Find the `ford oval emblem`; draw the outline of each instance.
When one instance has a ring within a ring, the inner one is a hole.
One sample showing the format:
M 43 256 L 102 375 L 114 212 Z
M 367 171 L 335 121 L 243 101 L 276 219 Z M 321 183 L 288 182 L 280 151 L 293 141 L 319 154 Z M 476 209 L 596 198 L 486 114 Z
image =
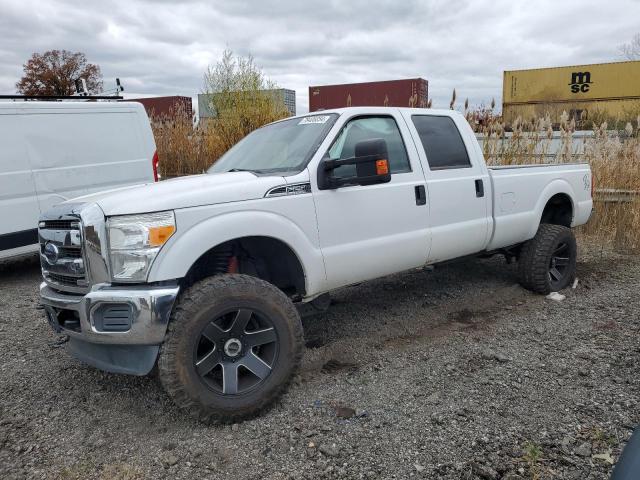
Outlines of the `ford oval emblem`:
M 50 265 L 54 265 L 57 261 L 59 256 L 59 250 L 57 246 L 50 242 L 46 242 L 44 249 L 44 255 L 47 261 Z

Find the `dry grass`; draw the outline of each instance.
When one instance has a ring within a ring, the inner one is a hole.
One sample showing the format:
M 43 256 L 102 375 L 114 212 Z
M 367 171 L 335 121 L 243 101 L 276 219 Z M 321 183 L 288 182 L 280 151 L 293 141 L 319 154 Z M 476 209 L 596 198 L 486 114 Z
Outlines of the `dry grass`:
M 622 134 L 609 134 L 605 123 L 595 130 L 594 138 L 586 143 L 585 160 L 590 163 L 594 174 L 596 189 L 596 213 L 590 223 L 582 229 L 583 233 L 594 237 L 604 245 L 610 244 L 618 251 L 639 252 L 640 247 L 640 116 L 634 129 L 630 123 Z
M 180 110 L 173 114 L 172 118 L 153 119 L 152 126 L 159 158 L 159 172 L 162 178 L 201 173 L 206 170 L 221 153 L 221 149 L 209 137 L 207 129 L 202 127 L 194 128 L 190 116 Z
M 252 131 L 266 124 L 288 116 L 288 110 L 270 98 L 263 98 L 255 104 L 248 102 L 237 109 L 232 109 L 218 118 L 202 120 L 195 128 L 189 115 L 180 109 L 172 114 L 171 118 L 165 117 L 151 121 L 159 157 L 159 173 L 164 178 L 203 173 L 221 156 L 230 148 Z

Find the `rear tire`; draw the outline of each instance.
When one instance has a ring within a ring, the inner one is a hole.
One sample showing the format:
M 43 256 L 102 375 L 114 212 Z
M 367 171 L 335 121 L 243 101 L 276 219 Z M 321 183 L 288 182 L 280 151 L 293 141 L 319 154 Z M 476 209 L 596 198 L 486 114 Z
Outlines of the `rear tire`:
M 518 272 L 521 285 L 525 288 L 540 294 L 548 294 L 553 291 L 558 291 L 568 286 L 575 276 L 577 249 L 576 241 L 571 229 L 560 225 L 541 224 L 534 238 L 523 244 L 519 258 Z
M 251 276 L 235 274 L 226 274 L 205 279 L 191 286 L 181 297 L 172 314 L 166 338 L 159 355 L 158 370 L 161 383 L 175 403 L 203 422 L 234 423 L 255 416 L 270 406 L 285 390 L 301 361 L 304 345 L 302 327 L 298 313 L 290 299 L 272 284 Z

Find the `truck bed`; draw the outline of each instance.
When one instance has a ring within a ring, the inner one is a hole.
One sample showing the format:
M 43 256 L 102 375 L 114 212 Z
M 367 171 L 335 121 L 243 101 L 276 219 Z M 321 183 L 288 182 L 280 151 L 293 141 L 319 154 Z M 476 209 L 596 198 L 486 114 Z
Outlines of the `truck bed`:
M 570 192 L 572 199 L 572 227 L 586 223 L 592 211 L 591 188 L 591 176 L 589 165 L 584 163 L 568 163 L 564 164 L 532 164 L 522 165 L 488 166 L 493 192 L 493 230 L 488 248 L 490 250 L 509 246 L 531 238 L 535 235 L 545 205 L 555 195 L 562 195 L 562 192 Z

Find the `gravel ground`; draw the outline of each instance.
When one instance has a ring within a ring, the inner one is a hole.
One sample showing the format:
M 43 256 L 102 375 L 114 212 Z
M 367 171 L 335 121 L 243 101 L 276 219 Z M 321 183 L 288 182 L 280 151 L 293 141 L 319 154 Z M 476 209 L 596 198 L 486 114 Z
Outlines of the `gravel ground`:
M 45 322 L 43 312 L 37 309 L 39 272 L 35 263 L 5 263 L 0 272 L 0 478 L 196 478 L 263 479 L 368 478 L 518 479 L 527 478 L 606 479 L 640 416 L 639 395 L 640 258 L 609 255 L 590 256 L 578 264 L 579 283 L 561 303 L 531 294 L 516 285 L 515 267 L 498 258 L 417 270 L 338 291 L 329 312 L 304 318 L 307 351 L 302 370 L 283 399 L 264 416 L 237 425 L 208 427 L 194 421 L 173 406 L 155 379 L 120 376 L 101 372 L 74 361 Z

